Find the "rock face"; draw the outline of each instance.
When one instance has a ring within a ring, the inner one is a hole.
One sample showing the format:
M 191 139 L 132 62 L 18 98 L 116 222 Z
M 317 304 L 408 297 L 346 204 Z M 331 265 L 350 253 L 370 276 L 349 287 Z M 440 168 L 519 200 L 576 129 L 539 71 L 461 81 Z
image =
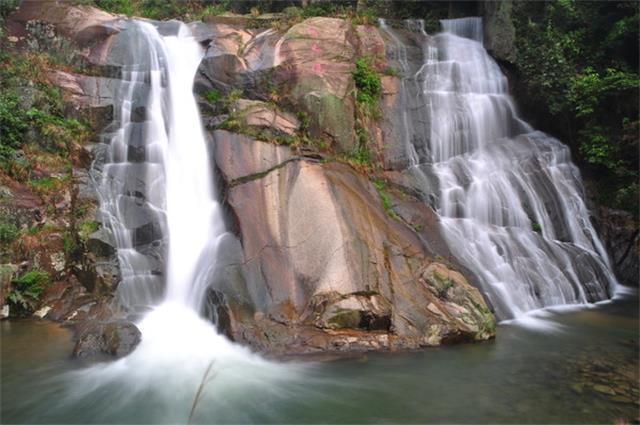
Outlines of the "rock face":
M 281 352 L 300 352 L 408 348 L 465 340 L 482 340 L 493 336 L 494 320 L 480 293 L 449 265 L 434 260 L 422 239 L 403 220 L 393 218 L 383 209 L 377 189 L 365 178 L 344 164 L 319 162 L 303 157 L 283 154 L 284 148 L 219 131 L 214 134 L 217 164 L 228 184 L 227 200 L 236 218 L 243 256 L 227 266 L 227 276 L 216 290 L 223 294 L 230 319 L 229 333 L 235 340 L 244 341 L 265 350 Z M 236 161 L 226 162 L 231 150 Z
M 351 74 L 354 68 L 354 60 L 360 56 L 383 57 L 384 45 L 378 32 L 372 28 L 353 27 L 347 20 L 317 17 L 306 20 L 292 27 L 283 35 L 270 29 L 261 31 L 243 29 L 239 26 L 213 21 L 208 23 L 211 41 L 196 80 L 196 90 L 203 92 L 212 88 L 227 94 L 232 88 L 240 89 L 244 94 L 259 100 L 268 100 L 291 105 L 296 112 L 308 118 L 307 129 L 310 137 L 327 141 L 335 151 L 348 152 L 352 150 L 356 139 L 355 126 L 354 82 Z M 205 28 L 199 27 L 199 32 L 206 32 Z
M 640 276 L 640 232 L 637 224 L 629 213 L 604 207 L 600 207 L 598 217 L 599 223 L 599 232 L 610 256 L 611 263 L 620 282 L 624 285 L 638 287 Z
M 484 30 L 485 46 L 492 55 L 499 60 L 514 63 L 516 58 L 517 51 L 515 45 L 515 27 L 512 20 L 512 10 L 513 4 L 511 0 L 499 0 L 501 1 L 490 0 L 482 3 L 484 10 Z

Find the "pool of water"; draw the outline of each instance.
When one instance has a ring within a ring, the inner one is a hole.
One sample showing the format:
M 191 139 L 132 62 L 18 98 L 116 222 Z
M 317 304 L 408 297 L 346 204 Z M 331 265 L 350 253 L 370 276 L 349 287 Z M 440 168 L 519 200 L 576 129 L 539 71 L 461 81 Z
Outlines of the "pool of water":
M 89 364 L 70 359 L 72 343 L 69 332 L 52 323 L 31 321 L 5 321 L 1 323 L 1 422 L 7 423 L 187 423 L 190 415 L 193 423 L 602 423 L 634 422 L 639 420 L 639 341 L 638 298 L 629 296 L 612 302 L 577 310 L 547 310 L 534 320 L 498 326 L 498 338 L 491 342 L 420 350 L 416 352 L 373 354 L 353 358 L 321 362 L 302 361 L 213 364 L 198 401 L 193 403 L 205 372 L 188 379 L 180 366 L 155 370 L 140 377 L 124 362 Z M 189 357 L 182 364 L 189 366 Z

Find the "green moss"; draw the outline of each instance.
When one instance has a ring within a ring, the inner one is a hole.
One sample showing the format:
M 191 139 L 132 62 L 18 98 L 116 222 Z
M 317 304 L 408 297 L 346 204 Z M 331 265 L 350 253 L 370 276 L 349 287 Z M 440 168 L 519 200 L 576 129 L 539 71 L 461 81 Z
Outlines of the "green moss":
M 451 278 L 442 275 L 435 270 L 432 276 L 431 282 L 436 290 L 438 298 L 446 298 L 448 290 L 454 286 L 454 282 Z
M 339 329 L 342 328 L 358 328 L 360 324 L 361 320 L 361 312 L 356 310 L 340 310 L 333 316 L 327 321 L 331 326 Z

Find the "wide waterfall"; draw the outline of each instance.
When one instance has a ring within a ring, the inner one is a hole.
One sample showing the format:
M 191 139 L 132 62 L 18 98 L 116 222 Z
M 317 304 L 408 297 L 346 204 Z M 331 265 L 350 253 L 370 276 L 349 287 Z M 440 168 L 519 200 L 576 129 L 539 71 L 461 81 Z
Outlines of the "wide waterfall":
M 500 319 L 515 318 L 528 311 L 552 305 L 587 303 L 608 298 L 615 289 L 616 282 L 608 263 L 607 255 L 590 221 L 578 170 L 571 162 L 569 149 L 557 140 L 532 128 L 518 117 L 515 105 L 508 93 L 508 81 L 482 45 L 482 18 L 464 18 L 441 21 L 444 32 L 432 37 L 425 33 L 422 21 L 407 21 L 403 30 L 393 28 L 382 20 L 381 27 L 387 38 L 387 55 L 397 63 L 403 78 L 400 96 L 399 126 L 404 139 L 406 172 L 411 175 L 440 217 L 441 229 L 453 255 L 464 265 L 474 272 Z M 407 58 L 408 39 L 420 49 L 421 60 L 411 63 Z

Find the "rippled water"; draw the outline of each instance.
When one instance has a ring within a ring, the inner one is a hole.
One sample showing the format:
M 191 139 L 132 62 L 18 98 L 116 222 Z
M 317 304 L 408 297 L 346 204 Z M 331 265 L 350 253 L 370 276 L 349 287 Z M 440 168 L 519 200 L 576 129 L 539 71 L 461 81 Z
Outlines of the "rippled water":
M 371 354 L 354 358 L 320 362 L 280 362 L 267 368 L 254 365 L 215 364 L 193 416 L 194 423 L 588 423 L 613 423 L 619 419 L 638 420 L 638 298 L 632 297 L 580 310 L 545 312 L 536 318 L 546 323 L 545 332 L 518 324 L 500 325 L 497 340 L 486 343 L 438 348 L 406 353 Z M 116 363 L 87 365 L 69 358 L 71 347 L 70 333 L 54 324 L 30 321 L 4 321 L 2 325 L 2 423 L 174 423 L 187 421 L 203 371 L 195 376 L 189 370 L 189 364 L 161 371 L 149 379 L 77 373 L 85 367 L 112 369 Z M 93 387 L 81 379 L 88 376 L 111 381 Z

